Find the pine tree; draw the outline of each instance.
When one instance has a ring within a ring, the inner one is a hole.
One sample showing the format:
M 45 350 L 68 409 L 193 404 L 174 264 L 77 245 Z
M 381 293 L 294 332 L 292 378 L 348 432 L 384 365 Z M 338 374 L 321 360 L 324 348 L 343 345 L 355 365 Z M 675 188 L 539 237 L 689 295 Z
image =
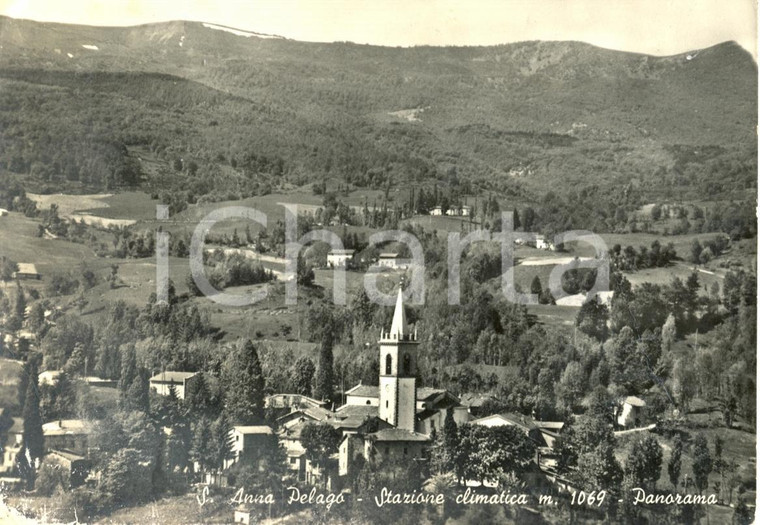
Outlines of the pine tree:
M 129 410 L 142 411 L 140 412 L 148 413 L 149 409 L 149 384 L 145 373 L 138 373 L 133 380 L 126 393 L 124 401 L 125 407 Z
M 331 330 L 323 332 L 318 368 L 316 377 L 314 394 L 317 399 L 331 401 L 333 394 L 334 377 L 333 364 L 333 336 Z
M 203 372 L 198 372 L 186 386 L 185 396 L 184 400 L 186 405 L 191 411 L 202 414 L 206 414 L 212 408 L 213 401 Z
M 536 275 L 533 279 L 530 286 L 531 294 L 540 295 L 541 295 L 542 291 L 542 285 L 540 279 L 538 275 Z
M 192 443 L 190 451 L 190 458 L 202 472 L 211 464 L 211 453 L 212 437 L 211 426 L 208 419 L 203 415 L 193 427 L 193 434 Z
M 261 366 L 256 348 L 251 341 L 247 340 L 236 352 L 231 353 L 228 359 L 226 372 L 227 378 L 226 405 L 231 421 L 236 424 L 247 425 L 259 423 L 263 417 L 264 393 L 265 384 Z
M 212 428 L 212 442 L 213 462 L 212 466 L 221 469 L 225 468 L 225 462 L 234 457 L 232 450 L 233 443 L 232 428 L 226 414 L 223 413 L 215 422 Z

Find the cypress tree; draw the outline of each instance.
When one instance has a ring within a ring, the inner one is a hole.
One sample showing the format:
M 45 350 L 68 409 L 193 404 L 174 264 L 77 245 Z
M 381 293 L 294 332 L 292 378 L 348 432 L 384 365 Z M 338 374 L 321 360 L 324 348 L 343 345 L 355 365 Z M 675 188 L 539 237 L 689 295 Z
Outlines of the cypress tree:
M 40 403 L 36 368 L 32 367 L 31 373 L 29 377 L 22 416 L 23 418 L 23 442 L 24 448 L 32 459 L 42 458 L 44 451 L 44 438 L 42 430 L 42 422 L 40 412 Z
M 226 406 L 231 419 L 234 423 L 244 425 L 257 424 L 263 417 L 264 393 L 264 379 L 261 366 L 256 348 L 251 341 L 247 340 L 239 350 L 230 355 L 231 361 L 227 363 L 227 379 Z
M 329 401 L 333 398 L 334 373 L 333 370 L 333 336 L 331 331 L 328 330 L 323 333 L 319 359 L 319 363 L 316 377 L 314 394 L 317 399 Z

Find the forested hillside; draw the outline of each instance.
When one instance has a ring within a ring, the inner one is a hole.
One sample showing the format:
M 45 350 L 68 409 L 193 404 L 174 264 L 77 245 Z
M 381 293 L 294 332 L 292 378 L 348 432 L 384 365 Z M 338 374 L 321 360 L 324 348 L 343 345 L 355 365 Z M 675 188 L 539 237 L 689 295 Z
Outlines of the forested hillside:
M 756 193 L 755 117 L 757 68 L 750 55 L 733 43 L 665 58 L 610 51 L 574 42 L 529 42 L 491 47 L 453 48 L 386 48 L 343 43 L 321 44 L 235 35 L 192 22 L 174 22 L 125 28 L 101 28 L 48 24 L 2 18 L 0 22 L 0 150 L 0 168 L 22 175 L 26 186 L 48 191 L 145 186 L 182 189 L 190 202 L 203 194 L 214 200 L 260 194 L 292 184 L 299 186 L 319 180 L 356 187 L 387 188 L 411 183 L 425 187 L 440 183 L 463 195 L 492 191 L 515 202 L 541 202 L 548 186 L 574 208 L 569 190 L 586 192 L 599 207 L 610 210 L 664 200 L 740 201 Z M 158 159 L 166 169 L 150 171 L 140 164 L 144 154 Z M 573 218 L 576 227 L 599 227 L 596 219 Z

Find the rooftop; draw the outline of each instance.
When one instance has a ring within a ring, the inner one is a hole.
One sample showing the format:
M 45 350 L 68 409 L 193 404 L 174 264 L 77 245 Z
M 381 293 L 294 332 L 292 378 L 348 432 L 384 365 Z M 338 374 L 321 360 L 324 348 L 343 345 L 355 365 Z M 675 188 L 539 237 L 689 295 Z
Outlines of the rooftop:
M 38 274 L 35 264 L 31 263 L 22 263 L 17 263 L 18 271 L 17 273 L 30 274 Z
M 513 425 L 521 428 L 526 432 L 538 427 L 531 418 L 519 414 L 509 413 L 504 413 L 500 414 L 494 414 L 470 421 L 472 425 L 485 425 L 487 420 L 499 419 L 502 425 Z
M 351 255 L 355 253 L 355 249 L 334 249 L 336 250 L 332 250 L 327 254 L 330 255 Z
M 461 404 L 465 406 L 472 407 L 482 407 L 487 401 L 496 399 L 492 395 L 488 394 L 479 394 L 467 393 L 462 395 L 461 400 Z
M 375 398 L 379 397 L 379 387 L 371 385 L 365 385 L 359 384 L 349 390 L 345 392 L 345 395 L 349 395 L 363 397 L 371 397 Z
M 234 430 L 241 434 L 247 435 L 251 434 L 264 435 L 272 435 L 273 433 L 271 427 L 264 425 L 259 425 L 257 426 L 233 426 Z
M 429 442 L 429 437 L 423 434 L 402 429 L 394 428 L 389 428 L 367 435 L 376 442 Z
M 183 383 L 187 379 L 197 374 L 194 372 L 166 371 L 149 378 L 151 382 L 168 382 Z
M 68 420 L 57 420 L 43 424 L 42 428 L 44 436 L 66 435 L 89 434 L 92 430 L 92 426 L 88 421 L 75 419 L 70 419 Z
M 624 403 L 628 404 L 632 406 L 641 407 L 646 406 L 646 402 L 640 398 L 639 398 L 635 396 L 627 396 L 629 397 L 625 398 Z

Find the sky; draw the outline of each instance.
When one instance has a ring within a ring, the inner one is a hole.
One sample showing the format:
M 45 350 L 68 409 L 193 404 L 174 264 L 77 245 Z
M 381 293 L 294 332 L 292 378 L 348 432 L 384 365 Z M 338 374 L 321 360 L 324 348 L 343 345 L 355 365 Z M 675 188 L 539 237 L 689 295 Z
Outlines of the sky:
M 529 40 L 578 40 L 607 48 L 658 55 L 671 55 L 706 47 L 729 40 L 735 40 L 757 58 L 757 6 L 755 0 L 555 0 L 247 0 L 226 1 L 190 0 L 0 0 L 0 13 L 17 18 L 94 25 L 130 25 L 179 19 L 209 22 L 262 33 L 276 34 L 297 40 L 322 42 L 343 41 L 391 46 L 432 45 L 490 45 Z

